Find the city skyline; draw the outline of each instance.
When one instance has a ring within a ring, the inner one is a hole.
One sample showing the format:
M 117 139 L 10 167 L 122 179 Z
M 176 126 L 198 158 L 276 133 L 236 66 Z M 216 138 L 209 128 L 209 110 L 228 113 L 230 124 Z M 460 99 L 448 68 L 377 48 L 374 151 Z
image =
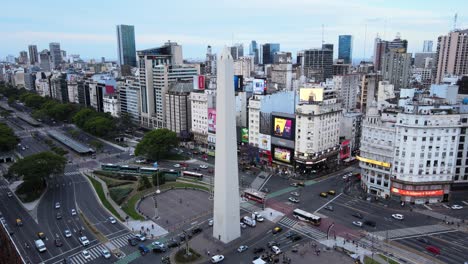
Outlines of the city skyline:
M 228 2 L 219 7 L 215 1 L 205 0 L 192 4 L 187 4 L 180 7 L 170 3 L 153 3 L 149 1 L 142 1 L 138 4 L 129 4 L 117 3 L 109 11 L 109 5 L 95 2 L 87 4 L 83 1 L 69 4 L 66 8 L 52 4 L 31 2 L 25 12 L 7 13 L 0 18 L 0 38 L 9 40 L 1 44 L 0 53 L 1 58 L 11 54 L 15 56 L 31 44 L 38 46 L 38 50 L 46 49 L 49 42 L 59 42 L 62 48 L 69 54 L 80 54 L 82 58 L 87 59 L 106 57 L 112 60 L 117 60 L 115 28 L 118 24 L 135 25 L 136 50 L 158 46 L 169 40 L 177 42 L 183 46 L 185 58 L 204 59 L 207 45 L 212 45 L 214 52 L 220 52 L 221 47 L 243 42 L 245 49 L 252 39 L 260 43 L 280 43 L 283 51 L 290 51 L 294 54 L 299 50 L 321 47 L 322 41 L 322 23 L 324 29 L 323 42 L 334 44 L 336 58 L 338 45 L 338 35 L 353 34 L 353 58 L 371 58 L 373 51 L 373 41 L 378 33 L 382 39 L 392 40 L 399 31 L 403 39 L 408 39 L 408 52 L 422 52 L 423 40 L 432 40 L 436 42 L 438 36 L 445 34 L 453 28 L 453 17 L 457 10 L 463 10 L 467 4 L 450 1 L 428 1 L 423 6 L 396 0 L 389 3 L 363 0 L 345 4 L 340 1 L 296 0 L 290 3 L 284 3 L 280 1 Z M 468 24 L 465 14 L 458 12 L 457 28 L 465 28 Z M 4 10 L 15 10 L 19 8 L 18 3 L 8 2 L 3 4 Z M 86 10 L 87 20 L 83 21 L 80 10 L 86 6 L 94 6 Z M 256 10 L 266 11 L 251 17 L 247 13 Z M 53 12 L 54 16 L 47 16 L 47 12 Z M 77 10 L 77 12 L 67 12 L 67 10 Z

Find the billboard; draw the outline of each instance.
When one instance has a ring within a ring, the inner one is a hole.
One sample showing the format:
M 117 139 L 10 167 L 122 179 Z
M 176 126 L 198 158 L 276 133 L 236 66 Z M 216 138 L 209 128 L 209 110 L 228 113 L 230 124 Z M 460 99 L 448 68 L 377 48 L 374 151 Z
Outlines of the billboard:
M 243 90 L 243 76 L 241 75 L 234 75 L 234 88 L 236 92 L 244 91 Z
M 357 159 L 360 161 L 384 167 L 389 168 L 391 167 L 391 164 L 387 162 L 380 161 L 364 158 L 365 157 L 356 156 L 356 160 Z
M 350 157 L 350 140 L 345 140 L 341 143 L 340 150 L 340 159 L 342 160 Z
M 258 145 L 260 149 L 270 151 L 271 149 L 271 135 L 259 134 L 259 140 Z
M 209 108 L 208 111 L 208 132 L 215 133 L 216 133 L 216 109 L 214 108 Z
M 248 143 L 249 141 L 249 129 L 247 128 L 241 128 L 241 142 Z
M 290 140 L 294 140 L 294 128 L 295 130 L 294 123 L 294 119 L 290 118 L 284 117 L 273 116 L 273 129 L 272 134 L 273 136 L 281 138 Z
M 292 161 L 293 150 L 291 149 L 277 146 L 273 146 L 273 157 L 275 160 L 287 163 L 291 163 Z
M 203 75 L 197 75 L 193 76 L 193 89 L 196 90 L 204 90 L 205 88 L 205 76 Z
M 256 94 L 264 94 L 265 92 L 266 87 L 265 80 L 261 79 L 254 79 L 253 82 L 253 93 Z
M 324 88 L 301 88 L 300 91 L 300 103 L 308 103 L 319 102 L 323 101 Z
M 399 194 L 405 196 L 424 197 L 436 196 L 440 196 L 444 195 L 444 191 L 440 189 L 438 190 L 420 190 L 422 191 L 416 190 L 411 190 L 397 189 L 399 188 L 392 187 L 391 190 L 392 193 Z

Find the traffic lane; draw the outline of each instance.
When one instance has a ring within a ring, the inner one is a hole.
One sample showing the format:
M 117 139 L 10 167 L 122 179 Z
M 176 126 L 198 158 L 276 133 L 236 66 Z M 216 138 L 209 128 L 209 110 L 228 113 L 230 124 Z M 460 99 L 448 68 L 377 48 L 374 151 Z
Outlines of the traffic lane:
M 468 257 L 466 247 L 451 243 L 448 241 L 440 239 L 436 239 L 433 237 L 425 237 L 429 240 L 430 244 L 426 244 L 417 240 L 416 238 L 404 239 L 393 241 L 403 245 L 409 247 L 425 254 L 432 257 L 435 257 L 445 263 L 464 263 Z M 440 250 L 440 255 L 437 256 L 427 250 L 427 247 L 430 245 L 436 247 Z
M 437 212 L 444 215 L 456 218 L 463 219 L 468 219 L 468 206 L 462 204 L 460 205 L 464 207 L 461 209 L 451 209 L 443 207 L 441 208 L 433 208 L 432 211 Z
M 51 150 L 48 146 L 32 137 L 27 136 L 29 137 L 22 137 L 21 142 L 22 146 L 26 146 L 28 147 L 24 150 L 21 149 L 20 152 L 23 156 L 28 156 L 42 152 Z
M 24 209 L 19 202 L 16 197 L 7 197 L 7 192 L 10 189 L 2 189 L 0 192 L 0 198 L 2 201 L 0 204 L 0 211 L 5 219 L 9 229 L 14 232 L 12 237 L 22 255 L 33 263 L 38 263 L 50 256 L 50 252 L 39 253 L 35 248 L 34 240 L 38 237 L 36 234 L 40 229 L 36 222 L 32 218 Z M 16 226 L 16 218 L 20 218 L 24 225 L 20 227 Z M 4 187 L 7 184 L 2 180 L 1 182 Z

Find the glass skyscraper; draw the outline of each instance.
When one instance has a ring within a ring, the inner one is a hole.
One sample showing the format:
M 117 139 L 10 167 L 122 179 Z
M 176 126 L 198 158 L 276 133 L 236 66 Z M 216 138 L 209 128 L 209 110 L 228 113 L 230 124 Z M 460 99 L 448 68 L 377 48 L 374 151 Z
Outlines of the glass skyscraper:
M 351 64 L 352 62 L 352 36 L 350 35 L 341 35 L 339 36 L 338 55 L 338 59 L 343 59 L 345 64 Z
M 130 25 L 117 25 L 117 33 L 118 59 L 119 65 L 129 65 L 133 67 L 137 67 L 136 59 L 135 36 L 134 30 L 134 26 Z

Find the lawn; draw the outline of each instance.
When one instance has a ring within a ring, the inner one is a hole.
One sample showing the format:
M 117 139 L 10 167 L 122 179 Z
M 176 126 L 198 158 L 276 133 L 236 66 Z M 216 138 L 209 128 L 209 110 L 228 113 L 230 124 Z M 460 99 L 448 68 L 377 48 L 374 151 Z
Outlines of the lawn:
M 102 203 L 113 215 L 121 220 L 122 220 L 120 216 L 115 209 L 110 203 L 107 199 L 104 192 L 102 187 L 100 183 L 96 180 L 89 176 L 87 176 L 88 178 L 91 182 L 99 197 Z
M 386 261 L 387 264 L 387 260 L 389 264 L 399 264 L 399 262 L 393 260 L 381 254 L 378 254 L 379 256 L 380 257 Z

